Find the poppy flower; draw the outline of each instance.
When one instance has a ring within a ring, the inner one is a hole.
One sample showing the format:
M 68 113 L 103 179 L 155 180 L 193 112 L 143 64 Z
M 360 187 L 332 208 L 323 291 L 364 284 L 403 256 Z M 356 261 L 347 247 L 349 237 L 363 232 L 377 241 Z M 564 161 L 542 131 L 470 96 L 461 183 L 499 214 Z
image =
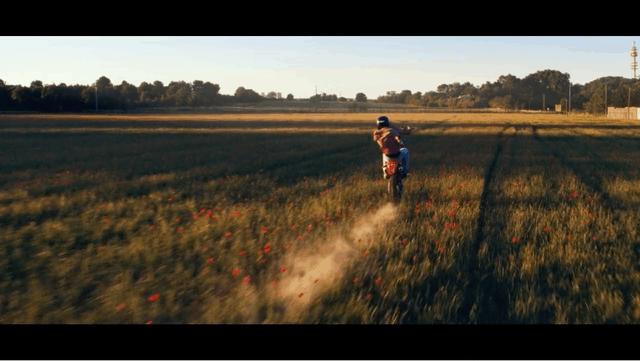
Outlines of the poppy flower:
M 176 230 L 177 233 L 182 233 L 184 230 L 184 228 L 182 227 L 177 227 Z
M 268 232 L 268 228 L 266 227 L 261 227 L 260 231 L 262 234 L 266 234 Z
M 515 237 L 512 237 L 511 241 L 513 245 L 514 244 L 518 243 L 519 239 L 520 238 Z
M 214 258 L 211 257 L 207 259 L 207 264 L 213 264 L 214 262 Z
M 212 214 L 213 216 L 213 211 L 211 210 L 207 210 L 206 215 L 207 217 L 211 218 Z
M 241 213 L 238 211 L 233 211 L 232 214 L 233 217 L 237 217 L 236 218 L 241 216 Z
M 225 232 L 224 235 L 224 237 L 229 238 L 233 235 L 232 234 L 231 232 Z
M 238 268 L 234 268 L 231 273 L 234 278 L 238 276 L 241 272 L 242 271 Z
M 154 322 L 152 320 L 148 320 L 148 322 L 147 320 L 145 324 L 148 325 L 150 325 Z
M 280 272 L 283 273 L 287 271 L 285 270 L 287 270 L 285 266 L 281 266 L 280 268 Z
M 297 225 L 293 224 L 292 226 L 291 224 L 291 229 L 294 230 L 297 228 Z
M 549 233 L 551 231 L 550 227 L 546 226 L 543 228 L 543 230 L 544 232 Z
M 201 214 L 205 212 L 207 210 L 205 208 L 201 208 L 199 211 L 199 214 Z
M 249 276 L 245 276 L 242 281 L 242 284 L 248 285 L 251 281 L 251 277 Z
M 375 279 L 374 282 L 376 285 L 380 285 L 382 281 L 381 277 L 379 277 Z
M 246 255 L 246 251 L 242 250 L 239 252 L 239 256 L 245 256 Z
M 148 301 L 151 302 L 155 302 L 159 300 L 160 296 L 160 294 L 159 293 L 155 293 L 153 294 L 148 297 Z
M 367 300 L 373 299 L 372 298 L 372 293 L 367 293 L 365 297 Z
M 307 226 L 307 231 L 310 232 L 311 232 L 312 228 L 312 226 L 313 225 L 309 224 Z
M 125 307 L 126 305 L 123 303 L 119 303 L 121 304 L 116 305 L 116 309 L 118 312 L 122 311 Z
M 266 244 L 263 248 L 264 253 L 267 254 L 271 251 L 271 247 L 270 244 Z

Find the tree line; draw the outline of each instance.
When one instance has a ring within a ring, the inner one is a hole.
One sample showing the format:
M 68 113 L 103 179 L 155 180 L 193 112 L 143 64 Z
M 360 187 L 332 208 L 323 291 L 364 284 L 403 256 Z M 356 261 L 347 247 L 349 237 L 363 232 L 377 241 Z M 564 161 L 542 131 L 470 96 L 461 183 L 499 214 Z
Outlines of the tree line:
M 569 74 L 554 70 L 543 70 L 528 75 L 521 79 L 510 74 L 501 76 L 495 81 L 476 86 L 468 82 L 439 85 L 435 91 L 415 92 L 404 90 L 400 92 L 390 91 L 373 101 L 381 103 L 407 104 L 422 107 L 469 108 L 501 108 L 511 110 L 531 110 L 554 109 L 555 104 L 570 105 L 572 110 L 582 110 L 594 113 L 603 113 L 606 105 L 619 107 L 640 105 L 640 81 L 621 77 L 603 77 L 584 84 L 571 84 Z M 93 85 L 44 84 L 40 81 L 34 81 L 27 87 L 19 85 L 9 85 L 0 79 L 0 110 L 54 111 L 82 111 L 95 109 L 108 110 L 153 107 L 197 107 L 259 102 L 267 100 L 294 100 L 292 93 L 283 98 L 281 93 L 273 91 L 265 94 L 243 87 L 238 87 L 233 95 L 221 94 L 219 84 L 197 80 L 190 83 L 183 81 L 173 81 L 166 85 L 160 81 L 142 82 L 138 87 L 123 80 L 120 85 L 115 85 L 103 75 Z M 310 102 L 343 102 L 352 100 L 332 94 L 321 93 L 308 98 Z M 367 96 L 361 92 L 354 97 L 355 103 L 367 103 Z
M 195 79 L 191 84 L 184 81 L 174 81 L 166 85 L 159 80 L 152 83 L 142 82 L 138 87 L 125 81 L 118 85 L 114 85 L 108 77 L 102 76 L 93 85 L 44 84 L 40 81 L 32 81 L 29 87 L 18 85 L 9 85 L 0 79 L 0 110 L 66 111 L 78 111 L 98 109 L 103 110 L 128 109 L 150 107 L 193 107 L 212 106 L 239 103 L 251 103 L 271 99 L 284 99 L 280 93 L 272 92 L 265 94 L 259 94 L 253 90 L 242 87 L 238 88 L 233 95 L 220 94 L 220 85 Z M 293 94 L 288 94 L 286 99 L 293 100 Z
M 592 113 L 604 113 L 606 100 L 606 106 L 625 107 L 628 103 L 632 106 L 640 106 L 640 81 L 621 77 L 604 77 L 596 79 L 583 85 L 579 84 L 571 84 L 569 74 L 554 70 L 543 70 L 528 75 L 521 79 L 510 74 L 501 76 L 494 82 L 487 82 L 479 86 L 475 86 L 468 82 L 462 83 L 440 84 L 435 91 L 413 93 L 409 90 L 404 90 L 400 92 L 390 91 L 385 95 L 378 97 L 377 101 L 385 103 L 400 103 L 426 107 L 469 108 L 501 108 L 511 110 L 539 110 L 554 109 L 555 104 L 561 104 L 565 107 L 570 106 L 572 110 L 582 110 Z

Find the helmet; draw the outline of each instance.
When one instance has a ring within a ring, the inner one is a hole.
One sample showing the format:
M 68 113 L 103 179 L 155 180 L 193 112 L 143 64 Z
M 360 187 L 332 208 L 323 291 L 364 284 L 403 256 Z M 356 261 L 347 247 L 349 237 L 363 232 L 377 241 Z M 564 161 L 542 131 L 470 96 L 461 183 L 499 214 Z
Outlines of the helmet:
M 377 122 L 378 128 L 383 127 L 388 127 L 389 125 L 389 121 L 388 117 L 384 116 L 381 116 L 377 118 Z

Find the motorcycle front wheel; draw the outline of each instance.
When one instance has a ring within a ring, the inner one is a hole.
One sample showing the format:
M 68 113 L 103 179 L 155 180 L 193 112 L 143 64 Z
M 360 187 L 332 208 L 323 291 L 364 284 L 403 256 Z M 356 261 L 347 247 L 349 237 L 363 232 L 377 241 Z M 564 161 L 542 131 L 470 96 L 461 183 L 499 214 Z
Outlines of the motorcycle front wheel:
M 400 174 L 397 173 L 393 175 L 388 179 L 388 193 L 390 201 L 398 203 L 401 199 L 402 193 L 402 178 Z

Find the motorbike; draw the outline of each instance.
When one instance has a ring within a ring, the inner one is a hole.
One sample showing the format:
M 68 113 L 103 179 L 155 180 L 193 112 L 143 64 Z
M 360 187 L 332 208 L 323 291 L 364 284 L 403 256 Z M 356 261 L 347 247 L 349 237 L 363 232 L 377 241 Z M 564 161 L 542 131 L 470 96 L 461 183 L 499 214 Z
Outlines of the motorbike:
M 399 203 L 401 199 L 403 188 L 404 169 L 400 163 L 400 156 L 394 158 L 390 158 L 386 160 L 384 166 L 384 170 L 387 180 L 387 193 L 390 201 L 397 203 Z

